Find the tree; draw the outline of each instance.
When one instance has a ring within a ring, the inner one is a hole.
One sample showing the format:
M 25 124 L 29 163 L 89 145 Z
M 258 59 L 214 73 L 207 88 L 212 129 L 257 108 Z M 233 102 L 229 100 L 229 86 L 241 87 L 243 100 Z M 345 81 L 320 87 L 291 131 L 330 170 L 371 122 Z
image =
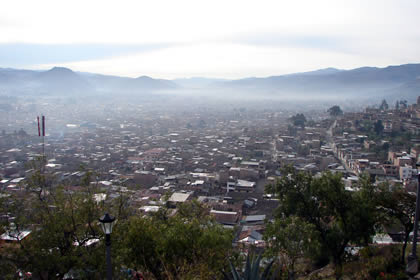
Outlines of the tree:
M 343 111 L 341 109 L 338 105 L 335 105 L 331 107 L 326 111 L 331 115 L 329 116 L 335 117 L 343 115 Z
M 377 120 L 374 125 L 374 130 L 376 134 L 377 135 L 381 135 L 384 129 L 384 127 L 382 123 L 382 120 Z
M 305 128 L 306 118 L 303 113 L 299 113 L 295 115 L 290 118 L 290 119 L 292 122 L 294 126 L 299 126 L 303 128 L 304 126 Z
M 384 99 L 383 99 L 379 108 L 381 110 L 388 110 L 389 108 L 389 106 L 386 100 Z
M 120 237 L 118 248 L 118 254 L 127 266 L 141 269 L 157 279 L 203 279 L 220 278 L 224 267 L 226 258 L 230 251 L 233 237 L 231 231 L 224 229 L 209 217 L 203 215 L 203 208 L 195 202 L 182 204 L 176 216 L 168 216 L 164 210 L 149 218 L 131 217 L 128 222 L 119 228 L 122 234 L 115 234 Z
M 277 218 L 293 216 L 297 216 L 309 224 L 313 225 L 319 237 L 319 241 L 322 248 L 321 250 L 331 258 L 335 266 L 336 279 L 340 279 L 342 272 L 342 265 L 345 249 L 350 242 L 357 244 L 367 244 L 374 233 L 374 227 L 376 220 L 376 208 L 371 199 L 374 191 L 374 188 L 367 178 L 362 178 L 359 183 L 360 192 L 351 192 L 346 190 L 340 174 L 333 174 L 329 172 L 324 173 L 318 178 L 313 177 L 310 173 L 298 172 L 292 167 L 288 166 L 281 173 L 285 175 L 275 183 L 266 187 L 266 192 L 275 195 L 280 201 L 277 213 Z
M 310 154 L 310 150 L 308 146 L 306 145 L 298 145 L 297 150 L 297 154 L 300 156 L 308 156 Z
M 307 124 L 309 127 L 313 127 L 317 124 L 316 123 L 314 120 L 310 119 L 307 123 Z
M 268 224 L 263 238 L 267 241 L 269 245 L 266 252 L 269 257 L 276 257 L 280 256 L 281 262 L 286 264 L 288 271 L 289 279 L 295 279 L 295 264 L 298 259 L 309 256 L 318 249 L 318 245 L 315 229 L 313 225 L 296 216 L 291 216 L 285 219 L 275 219 L 273 223 Z
M 399 103 L 400 108 L 404 108 L 403 109 L 407 108 L 407 100 L 400 100 Z
M 102 238 L 102 232 L 98 225 L 97 219 L 103 212 L 103 208 L 94 199 L 95 187 L 90 185 L 89 172 L 86 173 L 86 177 L 79 184 L 86 189 L 82 192 L 73 192 L 63 187 L 55 185 L 52 178 L 43 172 L 43 160 L 33 163 L 35 171 L 28 179 L 26 185 L 27 193 L 26 197 L 11 197 L 8 210 L 14 218 L 14 225 L 18 233 L 24 230 L 31 230 L 30 237 L 19 241 L 17 247 L 11 247 L 9 252 L 5 254 L 7 261 L 16 265 L 19 269 L 32 272 L 37 279 L 63 278 L 65 274 L 71 271 L 76 272 L 84 278 L 89 279 L 100 277 L 104 260 L 104 248 L 102 243 L 97 241 Z
M 401 188 L 395 188 L 390 190 L 389 184 L 381 185 L 381 190 L 375 194 L 376 200 L 382 211 L 383 215 L 381 221 L 382 225 L 386 226 L 398 224 L 403 227 L 404 233 L 404 243 L 402 247 L 401 254 L 401 263 L 405 263 L 405 253 L 409 239 L 410 232 L 414 229 L 414 222 L 416 202 L 416 196 L 411 194 L 407 192 Z

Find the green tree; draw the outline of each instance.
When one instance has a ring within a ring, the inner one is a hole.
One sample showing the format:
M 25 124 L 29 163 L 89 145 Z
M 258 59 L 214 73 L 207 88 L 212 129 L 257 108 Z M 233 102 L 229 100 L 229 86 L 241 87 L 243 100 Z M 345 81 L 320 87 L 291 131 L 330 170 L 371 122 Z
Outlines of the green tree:
M 308 156 L 310 154 L 310 150 L 308 146 L 306 145 L 298 145 L 297 150 L 297 154 L 300 156 Z
M 414 223 L 416 200 L 416 196 L 411 194 L 400 188 L 394 188 L 390 190 L 389 184 L 385 184 L 380 187 L 380 192 L 375 193 L 375 197 L 379 206 L 381 209 L 382 219 L 380 219 L 383 226 L 402 226 L 404 233 L 404 242 L 401 251 L 401 263 L 405 263 L 405 253 L 409 239 L 409 236 L 414 227 Z
M 331 107 L 326 111 L 331 115 L 329 116 L 335 117 L 343 115 L 343 112 L 340 107 L 341 106 L 335 105 Z
M 310 119 L 307 123 L 307 124 L 309 127 L 313 127 L 317 124 L 316 123 L 314 120 Z
M 386 100 L 384 99 L 383 99 L 379 108 L 381 110 L 388 110 L 389 108 L 389 106 Z
M 296 216 L 291 216 L 285 219 L 275 219 L 274 222 L 268 224 L 263 238 L 269 243 L 266 254 L 271 257 L 280 257 L 282 263 L 286 264 L 288 271 L 289 279 L 295 279 L 295 265 L 297 260 L 301 258 L 308 257 L 316 251 L 319 247 L 317 240 L 315 228 L 312 224 L 308 223 Z
M 163 211 L 149 218 L 131 217 L 128 222 L 119 228 L 122 232 L 118 252 L 125 264 L 130 267 L 140 268 L 157 279 L 199 279 L 220 278 L 227 257 L 230 251 L 233 236 L 231 232 L 224 229 L 210 218 L 204 215 L 201 207 L 195 202 L 184 204 L 179 210 L 180 215 L 169 216 Z
M 361 178 L 359 185 L 360 191 L 356 192 L 351 192 L 346 190 L 340 174 L 324 173 L 319 177 L 313 177 L 310 173 L 298 172 L 292 167 L 288 166 L 283 171 L 284 176 L 275 183 L 266 187 L 266 192 L 275 195 L 280 201 L 280 205 L 277 211 L 277 218 L 283 217 L 296 216 L 313 225 L 319 237 L 319 241 L 322 248 L 322 252 L 331 258 L 335 266 L 336 279 L 339 279 L 342 274 L 342 266 L 345 249 L 351 242 L 355 244 L 367 244 L 374 233 L 374 227 L 376 220 L 376 209 L 375 205 L 371 199 L 374 189 L 372 185 L 367 178 Z
M 374 125 L 374 130 L 376 134 L 377 135 L 381 135 L 384 129 L 384 127 L 381 120 L 377 120 Z
M 27 230 L 31 231 L 29 238 L 18 241 L 18 247 L 11 247 L 3 256 L 7 262 L 24 271 L 31 271 L 36 279 L 48 279 L 63 278 L 66 273 L 73 272 L 85 279 L 91 279 L 100 278 L 103 272 L 104 256 L 105 249 L 101 241 L 103 235 L 98 225 L 98 219 L 103 213 L 103 204 L 98 204 L 93 197 L 98 191 L 95 186 L 90 184 L 91 173 L 86 171 L 86 176 L 77 184 L 83 187 L 83 191 L 76 192 L 70 189 L 56 185 L 53 178 L 44 172 L 42 160 L 33 162 L 34 171 L 25 184 L 27 194 L 23 197 L 9 197 L 7 212 L 14 217 L 14 223 L 17 233 Z
M 295 126 L 305 127 L 306 119 L 306 118 L 303 113 L 298 113 L 290 118 L 290 120 L 293 124 Z

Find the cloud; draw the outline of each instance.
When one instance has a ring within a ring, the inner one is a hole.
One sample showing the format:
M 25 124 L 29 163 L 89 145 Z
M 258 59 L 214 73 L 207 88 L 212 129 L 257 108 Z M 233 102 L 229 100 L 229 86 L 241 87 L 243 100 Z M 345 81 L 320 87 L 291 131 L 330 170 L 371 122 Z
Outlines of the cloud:
M 17 43 L 4 43 L 0 45 L 0 61 L 4 66 L 13 67 L 20 67 L 24 66 L 31 67 L 32 65 L 43 64 L 58 64 L 76 61 L 93 60 L 109 58 L 136 53 L 148 52 L 173 46 L 175 44 L 136 44 L 77 44 L 39 44 Z
M 144 53 L 139 53 L 107 59 L 80 61 L 65 63 L 60 65 L 80 71 L 85 71 L 136 77 L 143 75 L 149 75 L 156 78 L 177 78 L 195 76 L 202 76 L 218 78 L 240 78 L 252 76 L 267 76 L 291 73 L 299 71 L 310 70 L 332 66 L 345 69 L 358 67 L 362 65 L 375 63 L 379 66 L 388 65 L 392 60 L 385 60 L 374 57 L 369 58 L 356 54 L 348 54 L 332 51 L 327 51 L 316 49 L 289 47 L 256 46 L 252 45 L 232 43 L 222 43 L 183 44 Z M 47 69 L 55 65 L 37 65 L 38 68 Z
M 270 47 L 276 48 L 277 47 L 291 47 L 311 49 L 339 51 L 349 53 L 351 52 L 351 48 L 349 48 L 349 38 L 342 36 L 322 35 L 310 34 L 297 34 L 285 32 L 258 32 L 242 34 L 228 38 L 228 41 L 235 43 L 255 46 Z
M 43 0 L 5 0 L 0 11 L 0 63 L 4 66 L 27 66 L 31 68 L 40 68 L 58 64 L 75 66 L 77 70 L 135 76 L 140 73 L 160 77 L 171 77 L 205 75 L 233 77 L 260 76 L 309 70 L 328 66 L 346 68 L 368 65 L 377 66 L 415 62 L 420 56 L 420 38 L 419 19 L 420 1 L 410 0 L 316 0 L 279 1 L 275 0 L 236 0 L 228 1 L 220 0 L 204 1 L 188 0 L 166 1 L 161 0 L 147 1 L 122 1 L 78 0 L 69 1 Z

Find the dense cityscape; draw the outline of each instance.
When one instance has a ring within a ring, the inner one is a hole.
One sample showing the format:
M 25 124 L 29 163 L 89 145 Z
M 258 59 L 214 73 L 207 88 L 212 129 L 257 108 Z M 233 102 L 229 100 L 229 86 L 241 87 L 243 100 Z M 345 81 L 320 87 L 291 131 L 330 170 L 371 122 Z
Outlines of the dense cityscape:
M 280 201 L 268 186 L 277 184 L 288 167 L 317 177 L 326 172 L 339 175 L 346 192 L 360 192 L 360 178 L 366 175 L 375 187 L 385 183 L 390 187 L 400 189 L 408 193 L 415 192 L 417 184 L 417 164 L 420 153 L 418 134 L 420 127 L 420 97 L 418 103 L 410 104 L 401 99 L 391 106 L 384 100 L 359 112 L 343 112 L 338 104 L 326 110 L 318 109 L 306 114 L 287 109 L 262 110 L 243 107 L 227 110 L 216 110 L 205 106 L 180 110 L 165 106 L 124 105 L 124 107 L 104 105 L 88 111 L 89 105 L 49 107 L 48 100 L 24 102 L 16 101 L 2 110 L 3 131 L 0 137 L 1 159 L 1 186 L 3 233 L 1 237 L 3 251 L 18 248 L 36 232 L 43 230 L 39 224 L 23 219 L 18 214 L 35 211 L 37 203 L 22 204 L 15 213 L 16 201 L 48 200 L 48 196 L 61 188 L 66 195 L 88 197 L 102 210 L 115 211 L 115 205 L 119 203 L 118 218 L 122 221 L 130 216 L 143 217 L 154 217 L 163 211 L 170 217 L 181 215 L 183 207 L 199 206 L 203 216 L 230 232 L 233 251 L 260 253 L 272 249 L 267 234 L 267 225 L 276 220 L 276 211 Z M 370 237 L 371 244 L 389 244 L 406 240 L 405 226 L 391 223 L 384 226 Z M 29 113 L 34 108 L 45 113 L 45 137 L 38 131 L 37 118 Z M 81 234 L 88 247 L 98 247 L 99 233 L 94 231 Z M 63 120 L 54 115 L 58 110 L 64 115 Z M 60 277 L 73 277 L 70 270 Z M 11 132 L 10 125 L 22 128 Z M 144 266 L 142 272 L 147 274 L 149 267 Z M 48 201 L 49 208 L 58 201 Z M 357 244 L 346 243 L 348 249 Z M 125 218 L 120 217 L 123 207 Z M 229 256 L 231 249 L 224 248 Z M 54 108 L 50 118 L 49 108 Z

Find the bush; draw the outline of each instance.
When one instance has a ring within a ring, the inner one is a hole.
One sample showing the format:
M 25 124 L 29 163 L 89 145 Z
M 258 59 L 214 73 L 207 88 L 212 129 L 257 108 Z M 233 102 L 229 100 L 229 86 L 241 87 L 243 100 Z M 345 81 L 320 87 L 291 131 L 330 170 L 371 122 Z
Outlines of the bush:
M 388 245 L 390 246 L 378 247 L 367 247 L 360 250 L 360 261 L 364 265 L 360 272 L 360 277 L 366 279 L 376 279 L 380 280 L 384 279 L 407 279 L 400 262 L 400 249 L 398 245 Z

